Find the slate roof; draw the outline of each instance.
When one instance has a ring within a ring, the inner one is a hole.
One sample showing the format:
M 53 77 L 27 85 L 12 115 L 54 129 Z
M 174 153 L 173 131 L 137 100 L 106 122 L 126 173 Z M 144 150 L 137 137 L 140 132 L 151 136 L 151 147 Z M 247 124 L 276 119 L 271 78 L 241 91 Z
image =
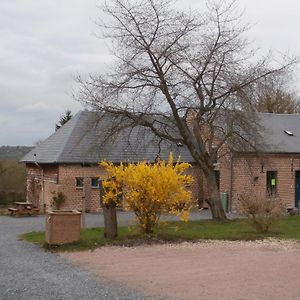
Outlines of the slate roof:
M 265 152 L 270 153 L 300 153 L 300 114 L 283 114 L 263 113 L 259 113 L 259 123 L 264 129 L 262 132 L 262 136 L 264 140 L 265 148 Z M 291 132 L 294 136 L 289 136 L 285 131 Z
M 77 114 L 67 123 L 42 143 L 31 151 L 21 159 L 21 162 L 58 163 L 96 163 L 102 160 L 107 160 L 113 162 L 136 162 L 144 160 L 154 162 L 159 150 L 158 141 L 152 132 L 147 129 L 136 127 L 134 130 L 126 129 L 103 144 L 103 139 L 106 135 L 111 121 L 108 117 L 97 119 L 98 114 L 87 111 L 82 111 Z M 300 153 L 300 115 L 296 114 L 285 114 L 259 113 L 258 117 L 262 130 L 261 135 L 264 141 L 265 147 L 267 153 Z M 167 159 L 171 151 L 176 159 L 180 155 L 182 161 L 195 162 L 186 146 L 178 147 L 177 145 L 163 141 L 161 145 L 160 157 L 165 160 Z M 285 131 L 291 132 L 294 136 L 289 136 Z
M 114 162 L 123 162 L 154 161 L 159 151 L 158 140 L 151 131 L 142 127 L 136 127 L 132 130 L 127 128 L 117 135 L 104 142 L 111 124 L 111 119 L 107 116 L 99 119 L 99 114 L 88 111 L 82 111 L 78 113 L 68 122 L 57 131 L 21 159 L 21 162 L 56 163 L 96 163 L 103 160 Z M 184 146 L 177 146 L 176 144 L 163 141 L 160 145 L 161 150 L 160 155 L 161 159 L 167 160 L 171 151 L 175 159 L 181 157 L 180 161 L 190 162 L 194 161 L 188 149 Z

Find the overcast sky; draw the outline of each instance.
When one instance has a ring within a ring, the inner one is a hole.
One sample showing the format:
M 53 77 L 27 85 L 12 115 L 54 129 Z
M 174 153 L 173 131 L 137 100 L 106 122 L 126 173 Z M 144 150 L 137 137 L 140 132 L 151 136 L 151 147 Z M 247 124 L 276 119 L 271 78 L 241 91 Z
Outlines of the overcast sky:
M 55 124 L 60 116 L 66 109 L 71 109 L 74 113 L 83 108 L 72 99 L 72 90 L 75 86 L 74 77 L 78 74 L 86 75 L 90 72 L 101 72 L 109 58 L 109 54 L 102 40 L 95 38 L 94 34 L 98 30 L 93 21 L 99 13 L 95 6 L 103 1 L 91 0 L 0 0 L 0 130 L 0 145 L 32 145 L 53 133 Z M 265 51 L 269 49 L 300 55 L 300 38 L 298 33 L 300 26 L 300 1 L 294 0 L 277 1 L 267 0 L 239 0 L 241 7 L 245 8 L 244 18 L 255 25 L 248 34 L 254 45 Z M 179 0 L 178 5 L 196 8 L 202 0 Z M 300 78 L 298 69 L 296 75 Z M 295 85 L 300 85 L 296 79 Z

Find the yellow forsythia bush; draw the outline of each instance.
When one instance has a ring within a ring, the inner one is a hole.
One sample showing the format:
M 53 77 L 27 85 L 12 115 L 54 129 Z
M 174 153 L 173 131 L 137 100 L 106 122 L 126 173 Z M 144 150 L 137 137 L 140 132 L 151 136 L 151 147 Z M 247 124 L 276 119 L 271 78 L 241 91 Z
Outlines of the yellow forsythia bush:
M 190 164 L 177 162 L 175 164 L 171 153 L 168 162 L 162 161 L 152 164 L 145 162 L 115 165 L 108 162 L 101 162 L 100 165 L 104 167 L 108 173 L 109 179 L 102 182 L 106 193 L 103 198 L 103 203 L 108 203 L 111 201 L 117 201 L 118 195 L 123 194 L 125 210 L 132 210 L 135 214 L 143 232 L 147 233 L 151 233 L 154 227 L 158 222 L 161 214 L 171 213 L 180 216 L 183 221 L 187 221 L 189 216 L 190 210 L 193 206 L 192 193 L 185 188 L 193 182 L 193 177 L 184 173 L 190 166 Z

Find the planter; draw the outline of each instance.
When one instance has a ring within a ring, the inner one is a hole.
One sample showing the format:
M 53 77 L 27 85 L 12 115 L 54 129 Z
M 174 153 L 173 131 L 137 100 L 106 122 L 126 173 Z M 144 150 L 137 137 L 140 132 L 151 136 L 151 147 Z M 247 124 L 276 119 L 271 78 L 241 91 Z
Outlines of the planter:
M 46 242 L 50 245 L 60 245 L 75 242 L 80 240 L 81 218 L 81 213 L 76 210 L 53 210 L 51 211 L 47 211 L 46 216 L 46 232 L 45 236 Z

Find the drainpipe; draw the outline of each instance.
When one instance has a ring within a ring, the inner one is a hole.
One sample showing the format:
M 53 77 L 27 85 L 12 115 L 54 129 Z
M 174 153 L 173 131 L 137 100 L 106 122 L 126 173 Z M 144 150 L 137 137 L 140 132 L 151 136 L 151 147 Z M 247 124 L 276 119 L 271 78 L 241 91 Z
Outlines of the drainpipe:
M 41 170 L 42 182 L 42 195 L 41 204 L 40 206 L 43 213 L 45 210 L 45 206 L 44 208 L 45 203 L 44 198 L 44 173 L 43 169 L 38 163 L 36 160 L 36 153 L 34 153 L 35 162 L 34 160 L 34 162 L 37 167 Z

